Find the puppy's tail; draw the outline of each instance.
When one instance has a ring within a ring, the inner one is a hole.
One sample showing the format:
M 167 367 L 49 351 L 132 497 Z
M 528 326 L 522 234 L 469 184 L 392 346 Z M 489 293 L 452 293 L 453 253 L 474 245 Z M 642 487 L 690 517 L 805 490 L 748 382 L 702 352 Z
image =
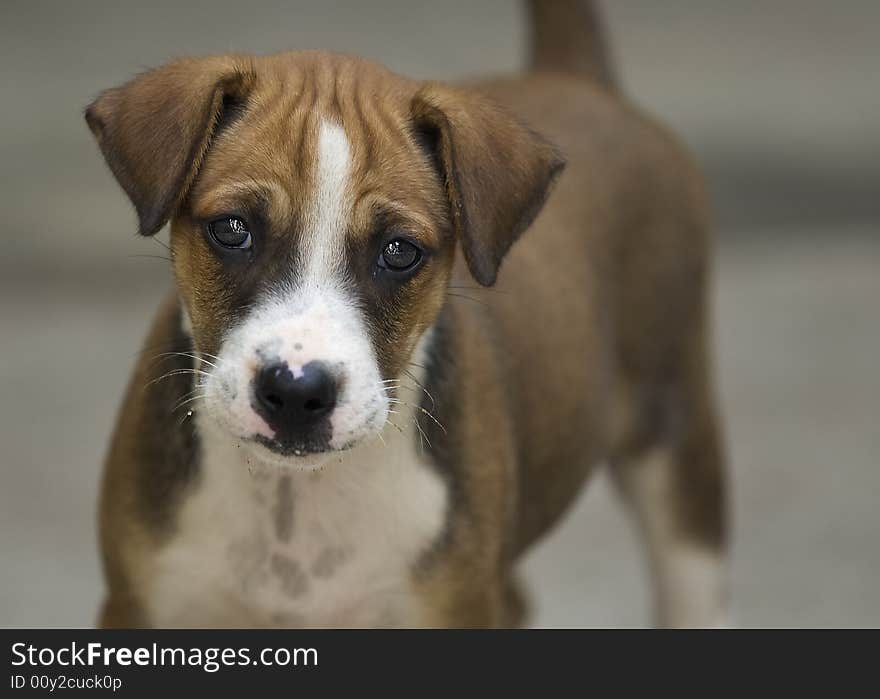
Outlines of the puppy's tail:
M 532 35 L 530 64 L 533 70 L 574 74 L 594 80 L 612 90 L 617 89 L 600 19 L 593 2 L 586 0 L 528 0 L 528 9 Z

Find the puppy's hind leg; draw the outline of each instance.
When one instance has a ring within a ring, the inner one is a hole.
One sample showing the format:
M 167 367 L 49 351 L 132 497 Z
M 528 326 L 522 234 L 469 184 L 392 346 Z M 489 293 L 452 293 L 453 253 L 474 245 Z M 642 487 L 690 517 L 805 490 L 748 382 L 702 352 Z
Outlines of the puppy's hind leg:
M 727 625 L 727 550 L 726 509 L 722 452 L 710 378 L 701 337 L 698 346 L 670 382 L 647 390 L 648 417 L 641 420 L 640 436 L 618 450 L 612 461 L 612 473 L 625 501 L 631 506 L 646 546 L 654 580 L 656 622 L 664 627 L 715 627 Z

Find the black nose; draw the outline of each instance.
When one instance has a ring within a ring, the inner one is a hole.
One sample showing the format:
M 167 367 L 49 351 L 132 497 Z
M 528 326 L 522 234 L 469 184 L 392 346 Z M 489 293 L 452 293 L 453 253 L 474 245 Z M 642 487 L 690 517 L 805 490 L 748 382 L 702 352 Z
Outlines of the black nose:
M 334 377 L 322 362 L 310 362 L 303 367 L 301 376 L 295 378 L 285 361 L 265 366 L 256 377 L 254 389 L 256 408 L 273 428 L 304 427 L 316 422 L 331 412 L 336 405 L 336 382 Z

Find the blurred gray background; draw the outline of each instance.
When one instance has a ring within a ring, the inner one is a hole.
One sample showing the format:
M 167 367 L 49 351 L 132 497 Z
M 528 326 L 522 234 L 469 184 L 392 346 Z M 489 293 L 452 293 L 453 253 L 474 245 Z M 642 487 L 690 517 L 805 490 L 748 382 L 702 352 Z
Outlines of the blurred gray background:
M 709 176 L 717 217 L 716 329 L 723 405 L 727 425 L 734 507 L 733 621 L 742 626 L 880 626 L 880 264 L 880 3 L 869 0 L 740 0 L 614 0 L 603 9 L 627 94 L 671 125 L 693 150 Z M 522 64 L 526 27 L 519 3 L 500 0 L 329 2 L 319 0 L 50 2 L 4 0 L 0 6 L 0 162 L 3 235 L 0 269 L 0 626 L 91 625 L 101 593 L 94 518 L 99 469 L 122 389 L 154 307 L 170 280 L 157 242 L 136 238 L 133 212 L 106 169 L 80 114 L 95 93 L 175 56 L 232 50 L 266 52 L 291 48 L 327 48 L 369 56 L 412 76 L 448 79 L 515 70 Z M 648 623 L 647 585 L 637 541 L 604 478 L 598 478 L 561 528 L 532 554 L 525 566 L 536 604 L 534 623 L 544 626 L 636 626 Z

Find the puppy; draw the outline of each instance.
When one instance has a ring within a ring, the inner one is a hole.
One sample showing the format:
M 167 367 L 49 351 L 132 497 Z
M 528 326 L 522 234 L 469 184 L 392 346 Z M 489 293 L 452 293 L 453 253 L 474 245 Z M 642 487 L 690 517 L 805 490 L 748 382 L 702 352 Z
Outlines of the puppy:
M 706 205 L 699 175 L 673 139 L 621 97 L 610 76 L 594 14 L 587 2 L 532 2 L 533 61 L 527 74 L 464 89 L 402 78 L 369 61 L 317 51 L 179 60 L 105 92 L 86 110 L 86 119 L 114 175 L 135 206 L 141 235 L 153 235 L 168 222 L 176 288 L 159 311 L 125 397 L 106 465 L 101 501 L 101 540 L 108 593 L 99 622 L 104 626 L 493 627 L 522 625 L 526 606 L 514 575 L 518 558 L 559 520 L 596 464 L 608 463 L 645 536 L 655 581 L 658 624 L 687 626 L 720 624 L 725 612 L 723 475 L 708 342 Z

